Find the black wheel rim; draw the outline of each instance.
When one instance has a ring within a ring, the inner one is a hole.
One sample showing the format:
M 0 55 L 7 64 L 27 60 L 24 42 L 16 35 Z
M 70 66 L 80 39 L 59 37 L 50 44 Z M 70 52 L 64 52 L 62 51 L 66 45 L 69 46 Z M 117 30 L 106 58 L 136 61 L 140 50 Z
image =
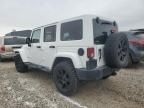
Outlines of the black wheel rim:
M 60 89 L 63 90 L 67 90 L 70 86 L 71 82 L 70 84 L 70 80 L 71 80 L 68 73 L 63 69 L 59 70 L 58 70 L 57 74 L 56 78 L 57 76 L 57 83 Z
M 122 63 L 125 59 L 127 55 L 127 50 L 128 50 L 127 46 L 127 42 L 125 40 L 121 40 L 118 46 L 118 56 L 121 62 L 122 60 Z

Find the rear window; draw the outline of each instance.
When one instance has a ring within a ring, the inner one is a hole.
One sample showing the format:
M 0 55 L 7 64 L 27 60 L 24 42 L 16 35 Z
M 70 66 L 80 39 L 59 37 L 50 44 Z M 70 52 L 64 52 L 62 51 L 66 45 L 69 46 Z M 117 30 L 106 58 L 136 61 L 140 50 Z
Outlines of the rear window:
M 79 40 L 83 39 L 82 38 L 82 20 L 75 20 L 77 21 L 73 21 L 64 23 L 61 24 L 61 40 L 64 41 Z
M 4 45 L 12 45 L 25 44 L 26 43 L 25 38 L 20 38 L 15 37 L 11 38 L 4 38 Z
M 142 32 L 136 32 L 138 33 L 134 33 L 134 36 L 138 38 L 144 38 L 144 32 L 140 33 Z
M 97 19 L 93 19 L 93 28 L 94 42 L 96 44 L 105 44 L 106 41 L 108 36 L 109 35 L 114 32 L 113 31 L 114 29 L 116 33 L 117 29 L 117 25 L 114 26 L 112 22 L 104 21 L 105 20 L 100 20 L 98 24 L 96 20 Z

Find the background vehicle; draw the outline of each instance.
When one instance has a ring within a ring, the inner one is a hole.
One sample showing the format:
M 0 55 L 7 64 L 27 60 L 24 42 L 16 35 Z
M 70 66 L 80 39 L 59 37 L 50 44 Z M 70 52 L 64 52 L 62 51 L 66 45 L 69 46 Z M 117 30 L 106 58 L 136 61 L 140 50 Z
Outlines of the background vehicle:
M 23 37 L 30 37 L 32 30 L 22 30 L 20 31 L 13 31 L 6 34 L 4 35 L 7 36 L 13 36 L 16 37 L 14 36 Z
M 20 49 L 14 52 L 16 53 L 15 60 L 15 65 L 18 72 L 27 72 L 29 67 L 39 68 L 48 72 L 52 72 L 53 78 L 56 86 L 59 91 L 63 94 L 68 96 L 73 94 L 77 91 L 80 81 L 85 80 L 95 80 L 106 79 L 112 75 L 116 75 L 116 70 L 127 66 L 128 62 L 128 41 L 124 33 L 118 33 L 118 28 L 116 22 L 102 19 L 94 15 L 85 15 L 65 20 L 40 27 L 34 29 L 30 38 L 27 38 L 27 44 L 29 45 L 25 45 Z
M 129 43 L 129 52 L 130 56 L 129 61 L 129 65 L 133 63 L 139 63 L 141 59 L 142 60 L 144 57 L 144 32 L 138 31 L 128 31 L 130 32 L 125 32 L 127 36 Z
M 144 29 L 142 28 L 140 29 L 133 29 L 129 31 L 141 32 L 144 32 Z
M 24 37 L 20 37 L 16 36 L 18 37 L 14 36 L 16 37 L 9 36 L 5 37 L 5 36 L 1 37 L 0 38 L 0 61 L 5 60 L 3 59 L 8 59 L 13 58 L 15 54 L 14 51 L 16 49 L 18 49 L 22 47 L 22 45 L 26 44 L 25 43 L 26 38 Z

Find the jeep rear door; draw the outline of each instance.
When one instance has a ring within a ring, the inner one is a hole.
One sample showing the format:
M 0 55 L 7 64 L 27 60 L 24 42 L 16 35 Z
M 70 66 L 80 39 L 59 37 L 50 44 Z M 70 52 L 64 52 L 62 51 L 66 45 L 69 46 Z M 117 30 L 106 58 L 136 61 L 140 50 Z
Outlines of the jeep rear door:
M 109 35 L 113 33 L 118 31 L 117 25 L 116 22 L 112 22 L 100 19 L 93 19 L 93 31 L 94 39 L 94 43 L 96 46 L 96 51 L 97 59 L 96 57 L 97 61 L 97 66 L 100 66 L 98 67 L 105 65 L 104 54 L 104 46 L 107 39 Z
M 41 60 L 43 62 L 40 62 L 40 66 L 41 65 L 47 68 L 48 69 L 50 69 L 52 67 L 54 59 L 55 59 L 55 55 L 57 50 L 56 43 L 56 29 L 57 29 L 56 25 L 49 25 L 51 26 L 47 26 L 43 28 L 43 34 L 42 38 L 43 36 L 42 43 L 42 49 L 41 47 L 42 51 Z

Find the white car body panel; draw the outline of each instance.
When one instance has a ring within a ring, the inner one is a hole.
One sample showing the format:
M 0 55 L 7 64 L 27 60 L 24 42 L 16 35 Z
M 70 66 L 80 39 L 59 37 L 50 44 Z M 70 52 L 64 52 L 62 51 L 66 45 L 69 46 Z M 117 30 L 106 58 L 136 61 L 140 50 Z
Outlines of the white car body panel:
M 91 47 L 95 48 L 95 55 L 94 59 L 98 60 L 97 61 L 97 67 L 100 67 L 105 65 L 104 57 L 104 53 L 103 48 L 104 50 L 104 45 L 95 45 L 94 42 L 93 32 L 92 19 L 96 18 L 98 16 L 90 15 L 84 15 L 86 16 L 82 16 L 65 20 L 55 23 L 47 25 L 35 29 L 32 31 L 39 29 L 41 29 L 40 43 L 32 43 L 30 48 L 28 45 L 23 46 L 23 48 L 19 50 L 19 52 L 23 60 L 23 62 L 29 62 L 46 67 L 50 69 L 51 71 L 54 62 L 55 60 L 55 58 L 60 57 L 70 58 L 71 59 L 73 63 L 75 68 L 86 68 L 86 61 L 88 61 L 87 52 L 87 48 L 91 48 Z M 61 41 L 60 38 L 60 28 L 62 23 L 66 22 L 75 21 L 73 20 L 78 20 L 81 19 L 83 20 L 83 37 L 81 40 L 67 41 Z M 55 25 L 57 26 L 56 31 L 56 41 L 54 42 L 43 42 L 43 39 L 44 27 L 52 26 Z M 79 48 L 83 48 L 84 50 L 84 54 L 83 56 L 79 56 L 78 54 L 78 50 Z M 55 48 L 49 48 L 49 46 L 55 46 Z M 41 48 L 36 48 L 37 46 L 41 46 Z M 101 50 L 101 53 L 98 51 Z

